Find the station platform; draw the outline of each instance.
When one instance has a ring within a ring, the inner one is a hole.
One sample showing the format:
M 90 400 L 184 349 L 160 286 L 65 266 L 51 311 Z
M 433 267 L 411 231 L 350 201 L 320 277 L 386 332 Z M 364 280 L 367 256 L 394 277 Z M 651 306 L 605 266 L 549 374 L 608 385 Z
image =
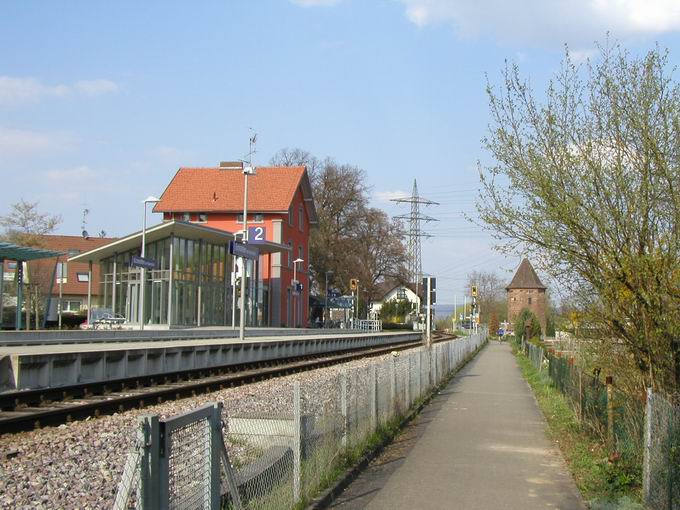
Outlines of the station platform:
M 160 336 L 155 339 L 139 338 L 123 340 L 71 343 L 52 343 L 0 346 L 0 391 L 10 391 L 62 386 L 75 384 L 101 382 L 109 380 L 179 371 L 275 360 L 281 358 L 302 356 L 413 341 L 421 338 L 421 332 L 378 332 L 364 333 L 356 331 L 328 330 L 321 333 L 316 330 L 307 330 L 302 334 L 283 334 L 281 329 L 274 334 L 261 336 L 248 336 L 242 341 L 237 337 L 221 335 L 196 338 L 164 338 Z
M 546 423 L 530 388 L 523 378 L 508 345 L 490 342 L 488 346 L 457 375 L 452 381 L 366 470 L 329 507 L 344 510 L 452 509 L 471 510 L 505 509 L 510 510 L 558 509 L 567 510 L 586 508 L 558 449 L 546 436 Z

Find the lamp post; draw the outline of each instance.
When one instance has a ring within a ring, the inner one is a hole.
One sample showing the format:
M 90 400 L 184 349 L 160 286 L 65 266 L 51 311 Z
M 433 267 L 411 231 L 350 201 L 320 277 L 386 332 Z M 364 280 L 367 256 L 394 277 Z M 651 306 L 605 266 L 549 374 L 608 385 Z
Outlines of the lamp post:
M 144 329 L 145 292 L 146 280 L 146 270 L 143 266 L 140 271 L 141 278 L 139 296 L 139 308 L 138 306 L 139 316 L 140 330 Z M 143 200 L 144 208 L 141 251 L 141 258 L 145 258 L 146 230 L 146 219 L 147 203 L 157 203 L 161 200 L 149 194 L 149 196 Z
M 325 272 L 325 294 L 324 317 L 324 328 L 328 327 L 327 326 L 326 321 L 327 321 L 328 309 L 328 276 L 331 275 L 331 276 L 335 273 L 331 270 L 329 270 Z M 330 317 L 328 317 L 329 321 Z
M 245 297 L 246 291 L 246 257 L 241 257 L 241 268 L 242 272 L 241 279 L 240 319 L 239 332 L 239 336 L 240 340 L 244 340 L 245 336 L 245 307 L 246 301 Z M 244 180 L 244 195 L 243 218 L 243 244 L 248 244 L 247 212 L 248 190 L 248 175 L 255 175 L 255 168 L 251 166 L 246 166 L 243 168 Z

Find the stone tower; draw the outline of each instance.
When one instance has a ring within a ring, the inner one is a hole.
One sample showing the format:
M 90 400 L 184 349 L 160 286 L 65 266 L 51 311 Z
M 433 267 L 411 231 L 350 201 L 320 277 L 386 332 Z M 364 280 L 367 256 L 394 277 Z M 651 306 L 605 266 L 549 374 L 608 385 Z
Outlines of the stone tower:
M 508 322 L 513 325 L 516 318 L 522 310 L 526 308 L 533 312 L 538 317 L 541 327 L 541 331 L 545 336 L 546 330 L 546 314 L 547 310 L 546 293 L 546 288 L 542 283 L 528 259 L 523 259 L 512 280 L 506 288 L 507 296 Z

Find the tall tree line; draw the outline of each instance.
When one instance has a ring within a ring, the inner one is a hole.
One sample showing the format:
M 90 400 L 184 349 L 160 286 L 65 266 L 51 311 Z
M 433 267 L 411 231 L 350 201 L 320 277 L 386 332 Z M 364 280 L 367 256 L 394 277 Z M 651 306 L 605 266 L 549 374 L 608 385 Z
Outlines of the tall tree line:
M 404 280 L 406 275 L 406 254 L 403 242 L 404 230 L 400 222 L 391 218 L 382 210 L 370 207 L 368 187 L 365 172 L 357 166 L 339 163 L 331 158 L 319 159 L 305 150 L 285 148 L 276 153 L 269 163 L 275 166 L 305 166 L 310 177 L 318 219 L 318 227 L 311 230 L 310 253 L 312 278 L 324 293 L 326 275 L 329 274 L 329 286 L 348 291 L 350 278 L 358 278 L 361 288 L 369 294 L 374 294 L 378 283 L 385 279 Z

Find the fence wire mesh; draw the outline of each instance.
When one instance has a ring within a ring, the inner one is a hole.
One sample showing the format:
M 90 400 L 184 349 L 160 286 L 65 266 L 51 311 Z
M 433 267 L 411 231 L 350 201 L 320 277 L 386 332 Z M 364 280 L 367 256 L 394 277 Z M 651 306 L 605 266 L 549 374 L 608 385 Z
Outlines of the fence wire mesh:
M 650 392 L 648 394 L 646 435 L 645 442 L 645 500 L 649 508 L 661 510 L 674 510 L 680 508 L 680 407 L 658 394 Z
M 211 446 L 211 423 L 207 417 L 199 420 L 190 422 L 168 432 L 166 442 L 167 453 L 168 507 L 172 509 L 186 509 L 209 508 L 210 502 L 211 472 L 213 455 L 218 455 L 218 452 L 213 452 Z
M 293 383 L 284 383 L 272 398 L 275 410 L 230 414 L 228 408 L 223 408 L 221 423 L 217 427 L 225 447 L 217 483 L 214 475 L 215 455 L 220 455 L 210 428 L 215 428 L 214 415 L 204 420 L 184 418 L 166 431 L 167 455 L 160 454 L 166 464 L 169 508 L 211 508 L 210 486 L 219 485 L 222 508 L 274 509 L 291 508 L 301 501 L 307 500 L 329 483 L 334 471 L 348 459 L 360 453 L 380 428 L 395 424 L 436 385 L 443 381 L 476 349 L 486 340 L 486 334 L 481 334 L 435 344 L 429 349 L 425 347 L 400 352 L 348 368 L 340 366 L 310 375 L 297 376 Z M 140 498 L 140 483 L 135 481 L 134 474 L 144 470 L 130 467 L 131 476 L 121 482 L 125 505 L 116 508 L 132 508 Z M 230 468 L 239 497 L 231 493 L 226 482 L 226 461 Z M 139 467 L 140 461 L 136 457 L 128 462 Z M 142 447 L 139 458 L 145 459 Z M 252 403 L 252 408 L 257 409 L 258 403 Z

